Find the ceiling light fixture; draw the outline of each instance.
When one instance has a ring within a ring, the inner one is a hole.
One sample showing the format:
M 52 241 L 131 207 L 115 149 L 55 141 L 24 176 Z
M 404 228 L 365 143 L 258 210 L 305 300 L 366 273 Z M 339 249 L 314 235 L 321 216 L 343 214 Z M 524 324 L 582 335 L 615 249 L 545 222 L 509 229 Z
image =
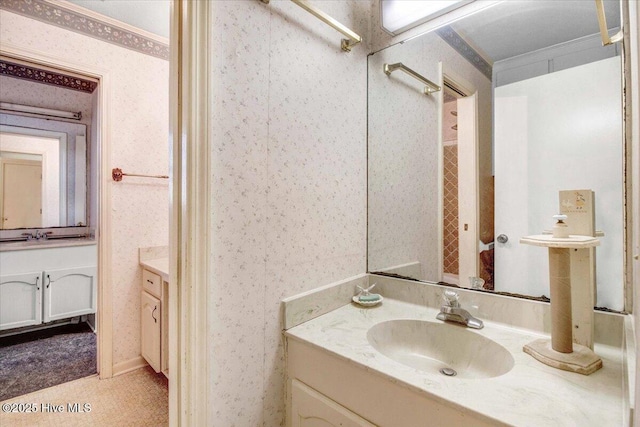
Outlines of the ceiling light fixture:
M 10 103 L 0 102 L 0 110 L 7 111 L 25 113 L 44 116 L 51 117 L 63 118 L 75 120 L 81 120 L 82 116 L 81 112 L 71 112 L 59 110 L 43 108 Z
M 393 35 L 396 35 L 416 26 L 431 20 L 472 2 L 476 0 L 381 0 L 381 6 L 382 28 Z

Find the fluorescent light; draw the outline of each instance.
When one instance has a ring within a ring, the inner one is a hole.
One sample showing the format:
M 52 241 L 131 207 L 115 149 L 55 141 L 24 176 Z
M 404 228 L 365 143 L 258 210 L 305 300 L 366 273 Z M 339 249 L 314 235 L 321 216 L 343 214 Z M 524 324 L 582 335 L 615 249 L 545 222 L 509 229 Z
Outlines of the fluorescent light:
M 38 115 L 70 119 L 77 120 L 81 120 L 82 116 L 81 112 L 71 112 L 59 110 L 36 107 L 10 103 L 0 102 L 0 110 L 33 114 Z
M 382 28 L 394 35 L 395 35 L 421 24 L 474 1 L 476 0 L 381 0 Z

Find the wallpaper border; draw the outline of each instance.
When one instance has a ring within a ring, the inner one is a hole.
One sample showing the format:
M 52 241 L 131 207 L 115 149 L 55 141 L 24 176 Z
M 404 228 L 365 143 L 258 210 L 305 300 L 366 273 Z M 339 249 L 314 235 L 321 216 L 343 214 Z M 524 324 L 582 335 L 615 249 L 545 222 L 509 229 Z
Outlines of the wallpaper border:
M 439 36 L 491 81 L 492 78 L 492 65 L 489 63 L 476 51 L 450 26 L 445 26 L 435 31 Z
M 4 75 L 12 77 L 65 88 L 87 93 L 93 93 L 98 84 L 97 82 L 67 75 L 20 64 L 9 62 L 4 60 L 0 60 L 0 75 Z
M 0 8 L 17 14 L 31 18 L 69 30 L 129 49 L 165 60 L 169 60 L 169 46 L 165 44 L 115 25 L 103 22 L 97 19 L 43 0 L 1 0 Z

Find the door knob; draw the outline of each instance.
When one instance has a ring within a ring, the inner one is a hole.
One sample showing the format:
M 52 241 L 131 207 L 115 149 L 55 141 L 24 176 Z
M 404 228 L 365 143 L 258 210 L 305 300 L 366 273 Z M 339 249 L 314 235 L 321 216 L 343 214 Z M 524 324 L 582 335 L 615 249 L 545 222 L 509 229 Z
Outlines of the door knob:
M 500 234 L 497 238 L 497 240 L 498 242 L 503 244 L 507 242 L 508 242 L 508 236 L 504 234 Z

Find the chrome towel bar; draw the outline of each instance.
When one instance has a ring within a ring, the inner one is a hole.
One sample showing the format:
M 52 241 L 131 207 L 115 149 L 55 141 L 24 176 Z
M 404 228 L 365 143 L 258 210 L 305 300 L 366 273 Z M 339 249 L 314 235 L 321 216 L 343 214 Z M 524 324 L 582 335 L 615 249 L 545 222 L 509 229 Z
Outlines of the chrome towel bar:
M 353 31 L 305 0 L 291 0 L 291 1 L 341 33 L 349 39 L 341 39 L 341 49 L 346 52 L 350 52 L 352 47 L 362 41 L 361 37 Z M 259 0 L 268 5 L 270 0 Z
M 441 87 L 418 73 L 400 62 L 393 64 L 389 64 L 385 63 L 383 69 L 385 73 L 389 76 L 393 71 L 398 70 L 402 71 L 427 85 L 424 89 L 424 94 L 429 95 L 432 93 L 440 91 Z
M 112 177 L 113 181 L 119 182 L 122 181 L 123 177 L 126 176 L 145 177 L 149 178 L 168 179 L 169 177 L 170 176 L 162 175 L 153 175 L 137 174 L 133 174 L 125 173 L 119 168 L 115 168 L 113 169 L 112 170 Z
M 598 18 L 598 20 L 603 46 L 611 45 L 612 44 L 623 40 L 623 32 L 621 29 L 618 33 L 611 37 L 609 36 L 607 27 L 606 20 L 604 5 L 603 0 L 595 0 Z

